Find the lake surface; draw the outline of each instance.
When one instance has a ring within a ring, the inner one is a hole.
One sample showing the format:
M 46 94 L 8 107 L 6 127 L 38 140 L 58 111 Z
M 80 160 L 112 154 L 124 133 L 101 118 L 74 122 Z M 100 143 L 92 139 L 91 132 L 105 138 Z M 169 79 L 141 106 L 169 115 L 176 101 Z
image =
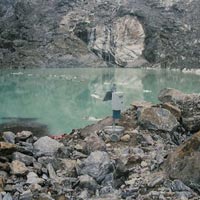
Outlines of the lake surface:
M 50 134 L 55 134 L 68 133 L 74 128 L 80 128 L 92 123 L 96 120 L 111 115 L 111 107 L 109 101 L 102 101 L 105 94 L 111 87 L 114 82 L 117 86 L 117 90 L 124 92 L 125 100 L 125 104 L 124 109 L 128 108 L 131 102 L 135 100 L 144 100 L 154 102 L 158 102 L 157 97 L 160 90 L 166 87 L 176 88 L 188 93 L 200 93 L 200 75 L 184 73 L 179 71 L 175 71 L 156 69 L 99 69 L 85 69 L 69 68 L 67 69 L 38 69 L 16 70 L 1 70 L 0 75 L 0 124 L 8 123 L 13 121 L 27 123 L 31 121 L 37 122 L 46 125 Z

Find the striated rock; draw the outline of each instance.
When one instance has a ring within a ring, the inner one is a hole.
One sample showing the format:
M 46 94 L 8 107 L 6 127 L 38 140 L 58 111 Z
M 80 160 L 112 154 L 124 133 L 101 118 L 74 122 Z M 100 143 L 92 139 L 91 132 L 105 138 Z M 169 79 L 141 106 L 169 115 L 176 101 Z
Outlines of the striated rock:
M 4 142 L 0 142 L 0 155 L 3 156 L 12 154 L 16 149 L 17 146 L 14 144 Z
M 25 165 L 25 164 L 17 160 L 15 160 L 13 161 L 12 162 L 10 166 L 12 175 L 13 174 L 16 175 L 23 175 L 27 173 L 28 171 L 28 169 Z
M 94 133 L 89 136 L 85 138 L 86 146 L 86 150 L 88 154 L 89 154 L 94 151 L 105 151 L 106 149 L 106 145 L 104 141 L 95 133 Z
M 180 180 L 187 185 L 192 187 L 196 185 L 200 185 L 200 164 L 199 166 L 200 160 L 200 130 L 199 132 L 195 134 L 189 139 L 181 145 L 173 152 L 169 154 L 166 163 L 166 170 L 169 176 L 173 179 L 178 179 Z
M 45 136 L 43 137 L 42 137 L 36 141 L 33 145 L 34 145 L 34 149 L 38 151 L 37 154 L 38 155 L 52 155 L 57 152 L 58 149 L 64 145 L 55 140 L 50 138 L 51 137 Z
M 34 161 L 36 161 L 34 157 L 23 154 L 19 152 L 14 152 L 12 156 L 13 158 L 13 160 L 18 160 L 24 163 L 26 163 L 24 164 L 28 166 L 32 164 L 33 164 Z
M 182 123 L 187 130 L 192 131 L 198 131 L 200 128 L 200 95 L 198 94 L 186 94 L 181 92 L 181 91 L 169 88 L 164 88 L 166 89 L 161 90 L 158 99 L 164 103 L 169 103 L 179 108 L 181 112 L 181 115 Z
M 77 167 L 76 168 L 78 175 L 86 175 L 86 174 L 96 179 L 97 182 L 101 182 L 110 171 L 111 163 L 110 159 L 107 153 L 105 152 L 99 151 L 95 151 L 90 154 L 88 158 L 84 160 L 77 163 Z
M 151 130 L 157 130 L 168 131 L 170 132 L 175 129 L 178 125 L 179 124 L 175 117 L 167 110 L 162 108 L 151 107 L 153 108 L 143 108 L 140 112 L 138 119 L 139 124 L 140 124 L 145 128 Z

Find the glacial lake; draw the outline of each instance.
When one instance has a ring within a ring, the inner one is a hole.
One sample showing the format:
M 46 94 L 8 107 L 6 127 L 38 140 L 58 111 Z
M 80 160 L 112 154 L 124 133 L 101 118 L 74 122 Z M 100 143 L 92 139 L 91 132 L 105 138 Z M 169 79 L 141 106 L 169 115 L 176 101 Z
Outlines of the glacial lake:
M 184 73 L 180 71 L 175 71 L 156 69 L 128 69 L 110 68 L 106 69 L 98 68 L 91 69 L 83 68 L 75 68 L 59 69 L 37 69 L 15 70 L 1 70 L 0 75 L 0 125 L 10 124 L 14 121 L 16 124 L 21 122 L 25 123 L 36 122 L 46 125 L 49 133 L 53 135 L 72 132 L 70 131 L 75 128 L 81 128 L 98 120 L 111 115 L 111 102 L 102 100 L 105 94 L 111 87 L 114 82 L 117 86 L 117 91 L 123 91 L 125 100 L 124 110 L 130 107 L 130 102 L 137 100 L 142 100 L 149 101 L 154 103 L 158 102 L 157 97 L 160 90 L 166 87 L 175 88 L 187 93 L 200 93 L 200 75 L 189 73 Z

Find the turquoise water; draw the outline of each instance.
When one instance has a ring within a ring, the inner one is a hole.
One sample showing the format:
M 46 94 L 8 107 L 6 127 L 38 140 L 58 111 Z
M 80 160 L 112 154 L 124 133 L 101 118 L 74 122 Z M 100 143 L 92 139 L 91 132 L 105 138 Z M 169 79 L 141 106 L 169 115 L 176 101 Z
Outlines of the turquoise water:
M 74 128 L 80 128 L 92 123 L 96 120 L 111 115 L 111 111 L 110 102 L 101 101 L 105 94 L 111 87 L 114 82 L 117 86 L 117 90 L 124 92 L 125 98 L 125 104 L 124 109 L 128 108 L 131 102 L 135 100 L 144 100 L 154 102 L 158 102 L 157 97 L 160 90 L 165 87 L 169 87 L 176 88 L 189 93 L 195 92 L 200 94 L 200 76 L 193 74 L 186 74 L 179 71 L 138 69 L 76 69 L 71 68 L 69 69 L 39 69 L 15 70 L 1 70 L 0 75 L 0 123 L 4 123 L 6 118 L 7 121 L 13 118 L 24 118 L 29 119 L 34 118 L 39 122 L 47 125 L 50 133 L 55 134 L 68 133 Z

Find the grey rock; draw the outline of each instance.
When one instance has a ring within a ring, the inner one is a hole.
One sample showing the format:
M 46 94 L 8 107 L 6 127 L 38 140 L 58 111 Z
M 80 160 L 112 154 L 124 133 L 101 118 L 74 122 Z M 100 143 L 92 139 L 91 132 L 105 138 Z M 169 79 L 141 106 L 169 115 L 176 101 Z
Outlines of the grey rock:
M 166 178 L 162 175 L 158 175 L 154 176 L 151 180 L 148 181 L 147 186 L 151 188 L 155 188 L 154 187 L 159 185 L 163 183 L 164 182 L 164 178 Z
M 89 194 L 88 190 L 84 189 L 86 190 L 81 191 L 81 192 L 78 196 L 77 198 L 80 200 L 84 200 L 89 198 Z
M 32 163 L 36 161 L 34 157 L 23 154 L 19 152 L 14 152 L 12 156 L 13 158 L 13 160 L 18 160 L 24 163 L 26 163 L 24 164 L 28 166 L 32 164 L 34 164 Z
M 54 180 L 58 180 L 58 177 L 51 163 L 48 163 L 47 168 L 49 175 L 50 178 Z
M 63 146 L 59 148 L 55 155 L 56 157 L 61 158 L 69 158 L 72 152 L 71 148 L 64 146 Z
M 96 151 L 90 154 L 88 158 L 78 163 L 76 168 L 78 175 L 86 175 L 86 174 L 96 179 L 98 181 L 96 182 L 101 182 L 110 171 L 111 163 L 110 159 L 107 153 L 106 152 Z
M 18 132 L 16 135 L 17 139 L 20 140 L 25 140 L 32 136 L 34 134 L 32 132 L 28 131 L 21 131 L 23 132 Z
M 37 155 L 51 155 L 51 156 L 56 153 L 59 148 L 63 146 L 64 145 L 58 142 L 59 141 L 54 140 L 47 136 L 45 136 L 38 139 L 39 140 L 34 143 L 34 149 L 39 151 L 38 152 Z
M 3 198 L 3 200 L 13 200 L 13 199 L 10 193 L 6 193 Z
M 33 172 L 29 172 L 27 175 L 27 179 L 26 183 L 31 184 L 40 184 L 44 183 L 44 179 L 40 178 L 39 178 L 37 174 Z
M 190 191 L 191 193 L 191 189 L 182 182 L 183 181 L 178 180 L 174 180 L 173 182 L 172 180 L 171 187 L 172 191 L 176 192 L 179 191 Z
M 143 126 L 145 128 L 151 130 L 155 130 L 168 131 L 170 132 L 176 128 L 179 124 L 175 117 L 167 110 L 162 108 L 151 107 L 153 108 L 143 108 L 140 113 L 139 116 L 138 120 L 139 124 Z
M 5 142 L 8 142 L 14 144 L 15 143 L 15 139 L 16 135 L 12 132 L 8 131 L 9 132 L 3 132 L 3 140 L 4 138 Z
M 91 176 L 87 175 L 82 175 L 80 176 L 79 177 L 79 185 L 81 188 L 85 188 L 92 191 L 96 191 L 96 190 L 98 187 L 98 185 L 96 181 Z
M 30 190 L 26 190 L 28 191 L 25 191 L 21 194 L 19 199 L 22 200 L 32 200 L 33 199 L 33 195 L 31 191 Z

